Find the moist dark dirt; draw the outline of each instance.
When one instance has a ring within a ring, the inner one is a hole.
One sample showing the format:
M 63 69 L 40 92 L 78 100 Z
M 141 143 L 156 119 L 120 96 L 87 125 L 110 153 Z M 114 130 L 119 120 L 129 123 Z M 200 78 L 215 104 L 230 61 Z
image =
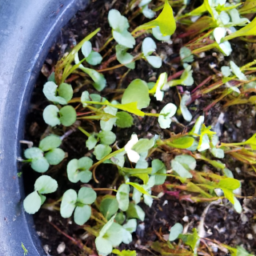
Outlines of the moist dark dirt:
M 66 175 L 66 165 L 70 159 L 93 155 L 85 146 L 85 136 L 76 130 L 76 126 L 64 129 L 60 127 L 49 129 L 43 120 L 42 113 L 48 102 L 41 91 L 48 77 L 54 70 L 54 66 L 64 53 L 70 50 L 88 34 L 100 26 L 101 30 L 92 41 L 93 46 L 100 48 L 110 36 L 111 32 L 107 19 L 107 14 L 110 8 L 118 9 L 122 13 L 126 7 L 126 1 L 113 1 L 94 1 L 83 11 L 78 12 L 61 31 L 55 43 L 50 50 L 41 71 L 32 96 L 30 109 L 27 117 L 25 139 L 33 141 L 36 146 L 42 137 L 51 132 L 61 135 L 71 129 L 72 133 L 64 139 L 61 147 L 68 155 L 62 163 L 57 166 L 51 167 L 47 174 L 58 180 L 59 186 L 58 191 L 49 197 L 49 201 L 59 199 L 67 188 L 79 189 L 80 184 L 74 184 L 69 182 Z M 225 164 L 233 171 L 234 177 L 242 181 L 242 189 L 240 201 L 244 209 L 242 214 L 237 214 L 229 204 L 214 204 L 208 209 L 205 219 L 204 226 L 208 239 L 232 246 L 243 245 L 249 252 L 256 253 L 256 189 L 256 175 L 248 170 L 248 165 L 239 162 L 228 156 Z M 186 201 L 180 201 L 178 197 L 165 194 L 159 200 L 155 200 L 152 207 L 140 204 L 146 214 L 145 222 L 139 224 L 137 229 L 133 236 L 133 242 L 128 245 L 120 245 L 121 249 L 136 250 L 138 255 L 162 255 L 151 249 L 150 245 L 156 241 L 164 241 L 168 236 L 170 227 L 179 222 L 189 231 L 198 226 L 204 211 L 208 204 L 200 203 L 196 204 Z M 85 230 L 73 223 L 73 219 L 62 219 L 58 211 L 42 209 L 34 217 L 36 230 L 41 239 L 45 251 L 51 255 L 72 256 L 89 255 L 82 250 L 81 244 L 76 244 L 72 239 L 78 241 L 95 251 L 94 239 L 85 235 Z M 104 74 L 107 81 L 107 87 L 101 95 L 110 99 L 120 99 L 122 94 L 113 92 L 117 88 L 126 88 L 133 79 L 138 78 L 147 81 L 155 81 L 162 72 L 166 72 L 171 76 L 184 68 L 176 60 L 179 55 L 179 50 L 190 38 L 179 38 L 184 32 L 182 26 L 178 26 L 176 33 L 172 36 L 173 44 L 157 43 L 158 48 L 157 52 L 165 60 L 162 69 L 154 69 L 142 60 L 136 61 L 136 69 L 131 71 L 126 76 L 127 68 L 120 68 Z M 256 132 L 255 107 L 248 105 L 240 105 L 224 108 L 224 102 L 220 101 L 206 113 L 206 124 L 215 127 L 218 123 L 218 133 L 222 142 L 243 141 Z M 166 93 L 164 101 L 160 103 L 152 99 L 150 107 L 145 112 L 159 112 L 165 104 L 171 102 L 179 106 L 179 98 L 178 94 L 185 90 L 191 91 L 210 75 L 214 75 L 221 66 L 227 64 L 217 58 L 218 54 L 210 50 L 202 57 L 195 57 L 193 77 L 196 83 L 191 87 L 176 87 Z M 177 119 L 182 125 L 173 122 L 170 130 L 161 130 L 155 117 L 140 118 L 134 116 L 134 126 L 129 129 L 121 129 L 115 128 L 118 144 L 122 147 L 130 138 L 131 134 L 135 132 L 140 137 L 149 137 L 156 133 L 163 138 L 168 138 L 171 132 L 180 133 L 190 130 L 193 125 L 186 122 L 181 116 Z M 93 187 L 109 187 L 117 174 L 114 167 L 101 166 L 97 169 L 96 176 L 100 183 L 90 182 Z M 199 98 L 189 105 L 194 120 L 203 113 L 203 109 L 209 105 L 218 95 L 218 90 Z M 232 45 L 234 52 L 230 58 L 240 66 L 251 60 L 250 55 L 243 42 L 237 40 Z M 74 89 L 74 97 L 79 97 L 82 91 L 87 90 L 91 93 L 95 92 L 88 77 L 76 77 L 72 75 L 69 79 Z M 34 182 L 38 175 L 28 166 L 24 166 L 23 171 L 26 193 L 32 192 Z M 228 255 L 227 251 L 209 249 L 205 244 L 201 242 L 200 249 L 201 255 Z M 90 122 L 82 124 L 88 132 L 100 130 L 98 124 Z M 141 14 L 130 22 L 132 28 L 147 21 Z M 174 157 L 167 152 L 158 155 L 158 158 L 166 162 Z M 56 249 L 65 246 L 64 252 L 59 253 Z M 114 66 L 120 63 L 113 61 L 107 66 Z M 137 39 L 138 46 L 146 36 Z M 140 52 L 140 47 L 136 47 L 134 54 Z M 223 122 L 219 122 L 219 117 L 222 112 Z M 203 164 L 199 161 L 197 166 L 204 168 Z M 94 225 L 94 221 L 89 221 L 86 225 Z M 132 17 L 132 13 L 128 12 L 125 16 Z M 103 61 L 107 60 L 113 55 L 108 55 Z M 101 54 L 107 54 L 107 50 Z M 153 191 L 154 195 L 159 191 Z M 197 5 L 196 1 L 191 4 Z

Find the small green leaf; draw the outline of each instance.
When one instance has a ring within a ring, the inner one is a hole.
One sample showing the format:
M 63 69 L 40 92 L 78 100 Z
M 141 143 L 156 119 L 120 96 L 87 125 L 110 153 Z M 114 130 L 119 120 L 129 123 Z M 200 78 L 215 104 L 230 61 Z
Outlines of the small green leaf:
M 226 66 L 222 66 L 221 69 L 221 71 L 224 77 L 229 77 L 231 75 L 231 71 L 230 67 Z
M 115 9 L 113 9 L 109 11 L 108 15 L 108 19 L 109 23 L 113 30 L 117 30 L 117 31 L 121 32 L 129 28 L 129 23 L 127 18 L 122 15 L 121 15 L 119 11 Z
M 93 153 L 98 161 L 99 160 L 100 160 L 106 156 L 111 153 L 112 149 L 107 145 L 100 144 L 96 146 L 93 152 Z
M 183 226 L 179 223 L 177 223 L 171 228 L 169 237 L 169 241 L 171 241 L 171 242 L 176 240 L 183 231 Z
M 167 177 L 166 175 L 165 177 L 166 172 L 166 168 L 164 163 L 158 159 L 154 159 L 152 162 L 152 176 L 154 173 L 155 181 L 155 185 L 162 185 L 165 181 Z
M 83 204 L 90 204 L 94 203 L 95 199 L 96 201 L 97 195 L 96 193 L 92 188 L 88 187 L 83 187 L 79 190 L 77 200 L 78 201 Z
M 127 182 L 126 184 L 133 186 L 135 188 L 141 193 L 145 195 L 151 196 L 150 195 L 147 190 L 144 190 L 146 189 L 142 186 L 136 183 L 132 182 Z
M 196 166 L 196 162 L 195 158 L 189 155 L 182 154 L 184 155 L 179 155 L 175 157 L 175 161 L 176 160 L 180 163 L 188 170 L 195 170 Z
M 77 194 L 75 190 L 71 189 L 70 189 L 66 191 L 65 192 L 63 195 L 60 207 L 60 213 L 63 218 L 67 218 L 71 217 L 72 214 L 75 208 L 77 199 Z
M 166 104 L 162 110 L 161 109 L 160 116 L 158 118 L 158 122 L 161 128 L 164 129 L 170 128 L 171 122 L 171 116 L 172 118 L 175 114 L 177 110 L 177 108 L 174 104 L 170 103 Z
M 24 254 L 24 256 L 28 254 L 28 251 L 22 242 L 21 245 L 21 246 L 23 250 Z M 136 256 L 136 255 L 135 254 L 135 256 Z
M 121 32 L 115 31 L 111 32 L 113 33 L 113 36 L 117 43 L 127 48 L 133 48 L 135 44 L 136 43 L 134 38 L 131 34 L 131 33 L 126 30 L 125 30 Z
M 131 148 L 134 150 L 138 153 L 140 154 L 146 152 L 150 149 L 155 145 L 155 139 L 153 138 L 151 139 L 141 139 Z
M 164 36 L 163 35 L 160 30 L 160 28 L 161 27 L 157 26 L 153 28 L 152 29 L 152 33 L 153 35 L 157 40 L 167 42 L 171 40 L 170 35 Z
M 126 211 L 128 209 L 129 205 L 129 192 L 130 190 L 129 185 L 125 184 L 122 184 L 118 189 L 116 196 L 117 202 L 118 200 L 119 207 L 122 211 Z
M 187 63 L 195 61 L 194 60 L 194 58 L 192 54 L 190 49 L 186 47 L 182 47 L 180 50 L 180 57 L 183 63 Z
M 26 149 L 24 153 L 24 156 L 28 159 L 36 159 L 41 158 L 43 157 L 43 153 L 42 150 L 36 147 L 32 147 L 27 149 Z
M 162 65 L 162 59 L 160 57 L 156 56 L 150 56 L 154 51 L 155 53 L 156 48 L 157 48 L 155 43 L 152 38 L 147 37 L 147 38 L 144 39 L 142 45 L 142 51 L 144 56 L 151 65 L 156 68 L 160 68 Z
M 60 97 L 62 97 L 68 104 L 68 100 L 69 101 L 72 99 L 73 95 L 73 90 L 71 85 L 66 83 L 61 83 L 57 90 L 57 91 Z
M 127 53 L 128 48 L 125 47 L 121 45 L 116 45 L 116 55 L 117 59 L 120 63 L 125 65 L 127 68 L 134 69 L 135 67 L 135 62 L 133 62 L 133 56 L 131 54 Z
M 37 179 L 34 185 L 35 192 L 36 191 L 37 191 L 41 194 L 46 194 L 55 192 L 57 189 L 58 185 L 56 180 L 47 175 L 43 175 L 38 178 Z
M 116 116 L 117 118 L 116 123 L 117 127 L 122 128 L 130 128 L 133 124 L 133 118 L 129 113 L 121 111 L 122 112 L 117 112 Z
M 187 169 L 178 161 L 174 159 L 171 162 L 172 169 L 181 177 L 184 178 L 192 178 L 192 174 L 190 173 L 188 169 Z
M 89 150 L 93 149 L 96 145 L 98 141 L 96 138 L 94 134 L 90 135 L 86 141 L 86 146 Z
M 39 148 L 43 151 L 48 151 L 56 148 L 60 146 L 62 141 L 60 137 L 52 134 L 53 135 L 50 135 L 41 140 L 39 144 Z
M 49 81 L 44 84 L 43 92 L 46 98 L 50 101 L 60 104 L 64 105 L 68 103 L 67 102 L 63 97 L 57 96 L 56 97 L 57 91 L 58 86 L 53 81 Z
M 192 146 L 195 140 L 193 137 L 188 136 L 184 136 L 173 140 L 169 143 L 167 144 L 170 145 L 171 147 L 183 149 L 187 149 Z
M 213 155 L 214 156 L 217 158 L 224 158 L 225 154 L 223 150 L 219 148 L 213 148 L 212 147 L 211 152 Z
M 100 204 L 100 211 L 104 216 L 108 221 L 116 212 L 117 212 L 119 207 L 118 204 L 116 197 L 107 195 L 102 200 Z
M 225 178 L 221 180 L 220 181 L 218 184 L 219 187 L 221 188 L 225 188 L 229 190 L 234 190 L 241 187 L 241 185 L 240 181 L 233 178 Z
M 116 136 L 113 132 L 109 131 L 102 131 L 98 134 L 98 138 L 99 138 L 101 143 L 105 145 L 109 145 L 113 144 L 116 140 Z
M 49 126 L 53 126 L 60 125 L 61 123 L 58 117 L 59 109 L 54 105 L 49 105 L 44 109 L 43 114 L 43 118 L 46 124 L 51 125 Z
M 45 154 L 45 157 L 50 165 L 58 165 L 65 157 L 65 153 L 62 149 L 58 148 L 56 148 L 50 151 Z
M 106 239 L 101 237 L 97 237 L 95 241 L 95 243 L 97 250 L 100 255 L 107 255 L 111 253 L 112 251 L 112 244 Z
M 67 126 L 71 126 L 76 120 L 76 113 L 75 109 L 71 106 L 66 106 L 62 108 L 61 108 L 59 112 L 60 116 L 60 118 L 59 118 L 62 125 Z
M 186 91 L 183 95 L 180 103 L 180 109 L 182 113 L 184 119 L 189 122 L 192 120 L 192 116 L 187 107 L 186 104 L 191 101 L 191 97 L 189 92 Z
M 87 58 L 90 54 L 92 51 L 92 45 L 90 41 L 85 41 L 82 46 L 81 49 L 81 51 L 85 58 Z
M 121 256 L 137 256 L 136 251 L 125 250 L 119 251 L 118 249 L 114 249 L 113 248 L 112 253 L 114 253 Z
M 247 81 L 245 80 L 247 80 L 246 76 L 245 76 L 237 65 L 232 61 L 230 61 L 230 65 L 232 72 L 241 80 Z
M 74 220 L 77 225 L 83 225 L 90 219 L 91 215 L 91 207 L 87 205 L 83 205 L 85 206 L 77 206 L 74 213 Z
M 49 167 L 49 164 L 46 158 L 44 157 L 40 157 L 42 158 L 33 159 L 31 163 L 31 168 L 36 171 L 40 173 L 43 173 L 47 171 Z
M 200 236 L 199 238 L 198 233 L 195 227 L 192 234 L 182 234 L 179 236 L 187 246 L 188 244 L 192 249 L 194 253 L 195 256 L 197 252 L 197 247 L 199 246 L 200 240 Z
M 171 35 L 175 32 L 176 28 L 176 24 L 172 9 L 168 1 L 169 0 L 165 0 L 164 8 L 157 18 L 154 20 L 144 24 L 138 27 L 136 30 L 145 30 L 159 26 L 161 32 L 163 36 Z
M 135 79 L 129 84 L 127 88 L 126 88 L 121 101 L 122 104 L 126 104 L 136 102 L 137 104 L 138 109 L 140 109 L 148 107 L 150 100 L 147 84 L 145 81 L 139 79 Z
M 27 213 L 32 214 L 36 213 L 40 208 L 41 206 L 41 198 L 38 193 L 39 192 L 35 191 L 31 193 L 30 193 L 25 199 L 23 203 L 24 208 Z
M 128 232 L 132 233 L 136 231 L 137 225 L 137 221 L 135 219 L 131 219 L 127 221 L 126 224 L 123 225 L 123 228 L 127 230 Z
M 107 230 L 104 236 L 102 237 L 107 238 L 107 240 L 111 242 L 112 246 L 117 247 L 115 246 L 119 246 L 122 241 L 123 230 L 122 226 L 117 223 L 114 222 Z
M 126 211 L 127 215 L 127 217 L 131 219 L 132 218 L 141 219 L 139 220 L 144 221 L 145 217 L 145 213 L 139 206 L 132 203 L 130 203 L 129 206 L 128 210 Z
M 102 61 L 102 57 L 98 52 L 92 51 L 88 57 L 87 56 L 86 61 L 91 65 L 97 65 L 101 63 Z

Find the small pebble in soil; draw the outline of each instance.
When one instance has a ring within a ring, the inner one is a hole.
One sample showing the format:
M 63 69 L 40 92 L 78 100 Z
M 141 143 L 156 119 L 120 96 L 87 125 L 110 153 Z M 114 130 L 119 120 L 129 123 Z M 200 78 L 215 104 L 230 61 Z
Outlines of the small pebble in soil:
M 49 255 L 49 253 L 51 250 L 49 246 L 49 244 L 48 246 L 47 244 L 43 246 L 43 248 L 46 254 Z
M 183 219 L 184 222 L 188 222 L 189 220 L 188 216 L 184 216 Z
M 57 250 L 58 254 L 60 254 L 64 252 L 66 247 L 65 243 L 63 242 L 62 242 L 58 245 Z
M 241 120 L 237 120 L 236 122 L 236 126 L 239 128 L 240 128 L 242 124 Z
M 248 235 L 247 233 L 247 237 L 250 241 L 251 240 L 253 239 L 253 235 L 249 233 Z

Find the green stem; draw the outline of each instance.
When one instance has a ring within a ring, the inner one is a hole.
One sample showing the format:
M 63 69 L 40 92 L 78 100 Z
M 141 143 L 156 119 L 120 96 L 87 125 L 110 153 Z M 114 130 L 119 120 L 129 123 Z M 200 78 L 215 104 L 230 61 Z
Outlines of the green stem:
M 92 170 L 105 161 L 115 156 L 124 151 L 126 150 L 123 148 L 122 148 L 118 150 L 113 152 L 110 154 L 106 156 L 91 166 L 90 170 Z
M 110 42 L 115 38 L 111 37 L 110 37 L 101 48 L 99 51 L 100 52 L 105 49 Z
M 78 127 L 77 128 L 88 137 L 89 137 L 92 135 L 86 131 L 81 127 L 80 126 Z

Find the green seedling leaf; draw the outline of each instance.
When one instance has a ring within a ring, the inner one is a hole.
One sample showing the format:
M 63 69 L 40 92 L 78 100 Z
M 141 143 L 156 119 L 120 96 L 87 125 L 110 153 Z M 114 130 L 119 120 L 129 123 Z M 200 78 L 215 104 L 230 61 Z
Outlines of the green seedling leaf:
M 181 62 L 182 61 L 184 63 L 189 63 L 194 61 L 194 58 L 192 54 L 190 49 L 186 47 L 182 47 L 180 50 L 179 54 L 180 53 Z
M 41 206 L 41 198 L 38 193 L 39 192 L 35 191 L 31 193 L 30 193 L 25 199 L 23 203 L 24 208 L 27 213 L 32 214 L 36 213 L 40 208 Z
M 122 128 L 130 128 L 133 124 L 133 118 L 129 113 L 125 112 L 123 112 L 121 111 L 116 114 L 117 119 L 116 122 L 117 127 Z
M 145 213 L 139 206 L 132 203 L 131 204 L 130 202 L 129 207 L 126 213 L 127 213 L 127 217 L 131 219 L 134 218 L 138 219 L 142 221 L 144 221 L 145 217 Z
M 185 136 L 175 139 L 168 143 L 169 146 L 170 144 L 170 146 L 175 148 L 186 149 L 190 148 L 193 144 L 195 140 L 193 137 L 188 136 Z
M 136 102 L 137 104 L 137 108 L 140 109 L 148 107 L 150 103 L 150 99 L 148 89 L 147 84 L 145 81 L 138 79 L 136 79 L 132 81 L 125 90 L 121 101 L 122 104 L 127 104 Z
M 86 183 L 90 181 L 92 177 L 92 174 L 90 170 L 89 170 L 93 163 L 93 162 L 90 158 L 86 157 L 83 157 L 78 160 L 76 159 L 70 160 L 67 166 L 67 170 L 68 178 L 71 182 L 75 183 L 79 181 Z
M 149 19 L 151 19 L 155 16 L 155 12 L 150 9 L 149 9 L 148 5 L 146 5 L 142 7 L 142 12 L 145 17 Z
M 121 32 L 129 28 L 129 23 L 127 18 L 120 14 L 121 13 L 117 10 L 113 9 L 109 11 L 108 16 L 108 20 L 111 27 L 114 30 Z
M 114 249 L 113 248 L 112 253 L 114 253 L 120 256 L 136 256 L 136 254 L 137 256 L 136 251 L 125 250 L 119 251 L 118 249 Z
M 217 158 L 224 158 L 225 154 L 223 150 L 219 148 L 213 148 L 212 147 L 211 152 L 213 155 L 214 156 Z
M 120 213 L 117 213 L 115 218 L 115 222 L 121 225 L 123 224 L 126 218 L 126 217 L 123 212 L 118 212 Z
M 62 125 L 65 126 L 71 126 L 74 122 L 75 124 L 76 118 L 76 113 L 75 109 L 71 106 L 66 106 L 62 108 L 61 108 L 59 112 L 60 117 L 59 119 Z
M 219 187 L 221 188 L 225 188 L 229 190 L 234 190 L 241 187 L 241 185 L 240 181 L 237 180 L 233 178 L 225 178 L 221 180 L 220 181 L 218 184 Z
M 247 252 L 243 247 L 239 246 L 237 246 L 237 251 L 236 256 L 254 256 L 254 255 Z
M 35 147 L 31 147 L 31 148 L 26 149 L 24 153 L 24 156 L 28 159 L 35 159 L 42 158 L 43 156 L 43 151 L 39 148 Z
M 111 153 L 112 149 L 107 145 L 100 144 L 96 146 L 93 152 L 93 153 L 98 161 L 99 160 L 100 160 L 106 156 Z
M 155 43 L 152 38 L 147 37 L 147 38 L 144 39 L 142 45 L 142 50 L 143 54 L 146 59 L 150 64 L 151 65 L 155 68 L 160 68 L 162 65 L 162 59 L 160 57 L 156 56 L 150 56 L 154 51 L 155 53 L 156 48 L 157 48 Z
M 71 189 L 68 189 L 63 195 L 60 207 L 60 213 L 63 218 L 67 218 L 71 217 L 72 214 L 76 206 L 77 196 L 77 194 L 75 190 Z
M 53 126 L 60 125 L 61 123 L 58 117 L 59 109 L 54 105 L 49 105 L 44 109 L 43 114 L 43 118 L 46 124 L 47 124 L 53 127 Z
M 108 114 L 110 114 L 115 117 L 111 118 L 107 119 L 109 120 L 100 120 L 100 126 L 102 130 L 107 131 L 111 131 L 113 127 L 116 122 L 117 118 L 115 116 L 117 112 L 117 109 L 113 107 L 109 106 L 107 106 L 103 111 Z
M 130 49 L 121 45 L 116 45 L 116 55 L 117 59 L 120 63 L 125 65 L 126 67 L 130 69 L 134 69 L 135 67 L 135 62 L 133 62 L 133 56 L 131 54 L 127 53 L 127 50 Z
M 200 236 L 199 238 L 198 233 L 196 229 L 194 227 L 192 234 L 182 234 L 179 236 L 183 241 L 186 245 L 190 246 L 194 253 L 195 256 L 197 253 L 197 247 L 199 246 L 200 240 Z
M 87 205 L 83 205 L 85 206 L 77 206 L 74 213 L 74 220 L 77 225 L 83 225 L 90 219 L 91 215 L 91 207 Z
M 195 124 L 192 129 L 189 133 L 190 135 L 194 135 L 194 136 L 202 134 L 201 133 L 202 126 L 204 122 L 204 116 L 199 116 L 195 123 Z
M 134 187 L 136 189 L 141 193 L 145 195 L 151 196 L 150 195 L 146 189 L 142 186 L 136 183 L 132 182 L 127 182 L 125 183 Z
M 147 30 L 158 26 L 163 36 L 170 36 L 175 32 L 176 28 L 176 23 L 174 18 L 172 9 L 168 1 L 166 0 L 165 1 L 164 8 L 157 18 L 154 20 L 144 24 L 138 27 L 137 28 L 135 31 L 143 30 Z
M 58 148 L 54 148 L 56 149 L 53 149 L 45 154 L 45 157 L 50 165 L 58 165 L 65 157 L 65 153 L 62 149 Z
M 87 58 L 90 54 L 92 51 L 92 45 L 90 41 L 85 41 L 82 46 L 81 49 L 81 51 L 85 58 Z
M 107 239 L 112 245 L 114 247 L 119 246 L 122 241 L 123 230 L 122 226 L 117 223 L 114 222 L 109 228 L 106 232 L 104 236 L 102 237 L 107 238 Z
M 171 242 L 176 240 L 183 231 L 183 227 L 180 223 L 176 223 L 170 230 L 169 241 L 171 241 Z
M 95 243 L 97 250 L 100 256 L 101 255 L 109 255 L 112 251 L 112 247 L 113 249 L 111 242 L 110 242 L 106 239 L 101 237 L 97 237 L 95 241 Z
M 224 40 L 228 41 L 229 40 L 233 39 L 237 37 L 246 36 L 254 36 L 256 32 L 256 18 L 254 18 L 251 22 L 239 30 L 225 37 Z
M 56 191 L 58 187 L 57 181 L 50 177 L 51 176 L 45 175 L 41 175 L 36 181 L 34 185 L 34 186 L 35 191 L 37 191 L 41 194 L 45 194 L 52 193 Z
M 161 110 L 160 115 L 158 118 L 158 122 L 161 128 L 164 129 L 170 128 L 171 122 L 171 116 L 172 118 L 175 114 L 177 110 L 177 107 L 172 103 L 168 103 L 170 104 L 165 105 L 165 107 Z
M 255 133 L 252 137 L 245 142 L 243 143 L 246 144 L 250 145 L 253 150 L 256 150 L 256 135 Z
M 104 216 L 108 221 L 114 214 L 116 214 L 119 208 L 117 199 L 115 198 L 117 197 L 106 195 L 102 200 L 100 204 L 100 211 Z
M 98 134 L 98 138 L 99 138 L 101 143 L 105 145 L 109 145 L 113 144 L 116 140 L 116 136 L 113 132 L 109 131 L 102 131 Z
M 28 251 L 22 242 L 21 245 L 21 246 L 23 250 L 24 254 L 24 256 L 28 254 Z M 136 254 L 134 255 L 136 256 Z
M 222 66 L 221 69 L 221 71 L 224 77 L 229 77 L 231 75 L 231 71 L 230 67 L 226 66 Z
M 90 135 L 86 141 L 86 146 L 89 150 L 93 149 L 96 145 L 98 141 L 96 137 L 95 138 L 95 134 L 91 134 L 93 135 Z
M 165 182 L 166 178 L 165 173 L 166 175 L 166 168 L 164 163 L 158 159 L 154 159 L 152 162 L 152 175 L 154 175 L 155 179 L 155 185 L 161 185 Z
M 131 34 L 131 33 L 126 30 L 125 30 L 121 32 L 120 32 L 113 30 L 112 32 L 113 36 L 117 43 L 127 48 L 133 48 L 135 44 L 136 43 L 134 38 Z
M 48 151 L 59 147 L 60 146 L 62 141 L 60 137 L 52 134 L 53 135 L 50 135 L 41 140 L 39 144 L 39 148 L 43 151 Z
M 187 91 L 183 94 L 180 104 L 180 109 L 182 113 L 184 119 L 189 122 L 192 120 L 192 116 L 187 107 L 186 104 L 191 101 L 191 97 L 189 92 Z
M 244 26 L 247 24 L 245 23 L 250 23 L 250 21 L 246 18 L 241 18 L 239 13 L 240 9 L 239 12 L 237 9 L 233 9 L 229 11 L 229 14 L 231 18 L 232 22 L 232 24 L 231 22 L 232 26 Z
M 42 158 L 33 159 L 31 163 L 31 168 L 36 171 L 40 173 L 42 173 L 46 172 L 49 168 L 49 164 L 46 158 L 44 157 L 40 157 Z
M 135 219 L 131 219 L 127 221 L 126 224 L 123 225 L 123 228 L 129 232 L 132 233 L 136 231 L 137 225 L 137 221 Z
M 151 139 L 141 139 L 131 148 L 134 150 L 138 153 L 140 154 L 146 152 L 150 149 L 155 145 L 155 139 L 153 138 Z
M 54 83 L 56 82 L 48 81 L 49 82 L 45 83 L 43 90 L 43 92 L 46 98 L 50 101 L 54 102 L 58 104 L 66 105 L 73 95 L 73 90 L 71 85 L 64 83 L 62 83 L 59 87 Z
M 94 82 L 93 85 L 96 90 L 99 91 L 103 90 L 106 86 L 106 79 L 105 79 L 103 74 L 100 73 L 93 69 L 88 68 L 84 66 L 81 64 L 79 64 L 80 62 L 77 52 L 75 56 L 75 62 L 77 66 L 78 64 L 79 69 L 80 69 L 88 75 L 89 75 Z
M 116 196 L 117 202 L 118 200 L 119 207 L 122 211 L 126 211 L 128 209 L 129 205 L 129 193 L 130 189 L 129 185 L 125 184 L 122 184 L 118 189 Z
M 171 162 L 172 169 L 181 177 L 184 178 L 192 178 L 192 174 L 188 171 L 193 170 L 194 170 L 196 166 L 196 162 L 194 158 L 188 155 L 179 155 L 181 156 L 176 156 Z
M 152 29 L 152 33 L 155 38 L 160 41 L 169 42 L 167 41 L 171 42 L 170 35 L 164 36 L 163 35 L 160 30 L 160 28 L 161 27 L 157 26 L 153 28 Z
M 240 79 L 238 80 L 242 80 L 246 81 L 247 80 L 246 76 L 245 76 L 237 65 L 232 61 L 230 61 L 230 65 L 232 72 Z
M 97 196 L 96 192 L 91 188 L 87 187 L 83 187 L 79 190 L 78 195 L 77 201 L 80 203 L 85 204 L 90 204 L 94 203 L 95 199 L 96 201 Z

